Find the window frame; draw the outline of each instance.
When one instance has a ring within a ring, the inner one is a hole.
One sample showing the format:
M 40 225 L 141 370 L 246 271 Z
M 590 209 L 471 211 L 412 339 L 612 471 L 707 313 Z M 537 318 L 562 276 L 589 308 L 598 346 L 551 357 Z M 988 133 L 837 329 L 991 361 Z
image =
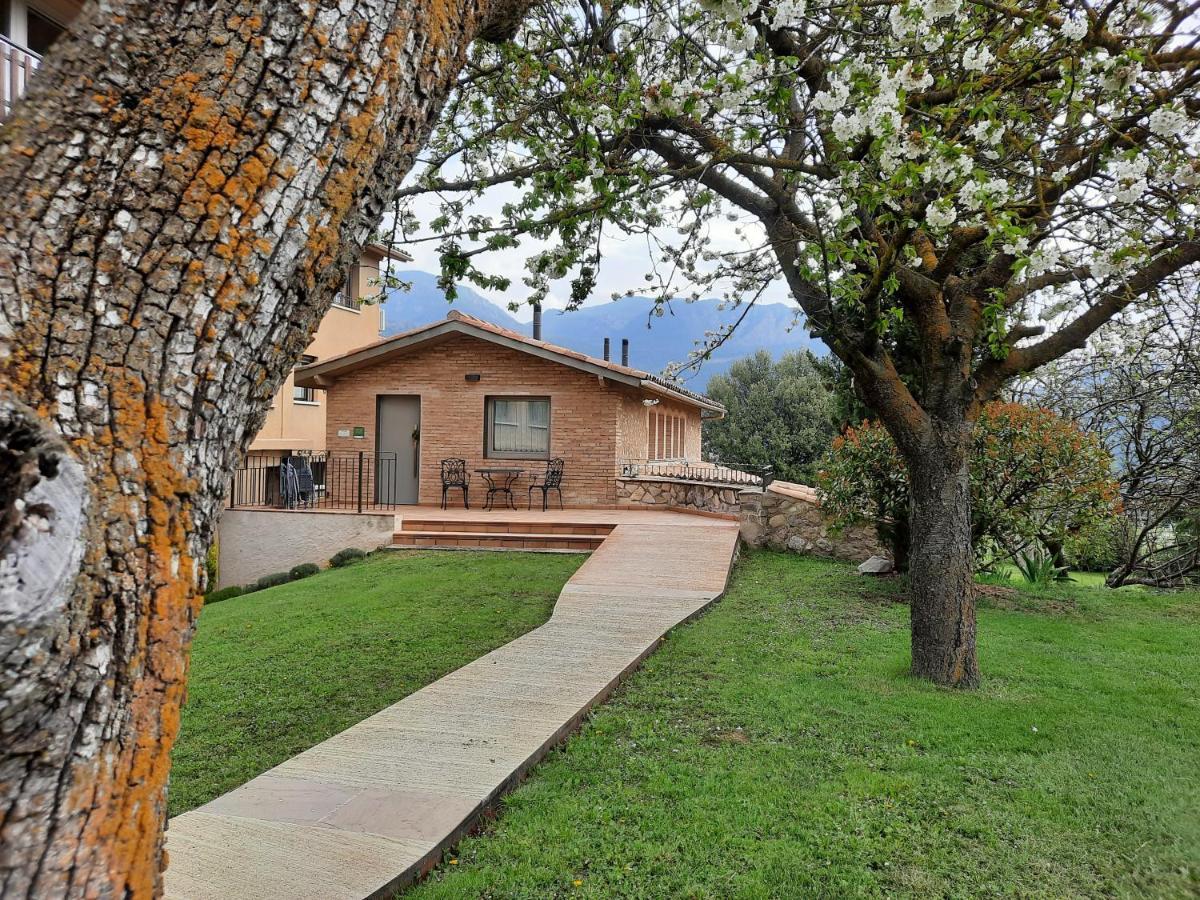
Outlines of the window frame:
M 647 459 L 652 462 L 681 460 L 687 458 L 686 451 L 687 418 L 685 414 L 673 411 L 660 411 L 653 407 L 648 411 L 647 452 Z
M 313 388 L 299 387 L 293 383 L 292 390 L 292 402 L 296 404 L 310 406 L 316 406 L 320 405 L 317 396 L 317 389 Z M 312 364 L 317 361 L 317 357 L 312 355 L 304 354 L 296 365 L 293 370 L 293 378 L 295 369 Z
M 351 267 L 342 286 L 335 295 L 332 305 L 338 308 L 358 312 L 360 303 L 355 294 L 355 267 Z
M 489 395 L 484 398 L 484 416 L 483 455 L 485 459 L 544 460 L 550 459 L 553 433 L 553 407 L 552 398 L 548 395 L 505 395 Z M 519 451 L 495 450 L 493 446 L 495 405 L 495 401 L 514 402 L 543 402 L 547 405 L 546 444 L 546 451 Z

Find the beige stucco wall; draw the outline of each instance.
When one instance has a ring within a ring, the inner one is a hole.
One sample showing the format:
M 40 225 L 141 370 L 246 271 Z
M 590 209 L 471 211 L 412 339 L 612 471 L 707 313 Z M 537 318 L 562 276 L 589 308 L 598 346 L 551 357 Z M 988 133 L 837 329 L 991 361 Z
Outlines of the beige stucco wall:
M 702 417 L 698 408 L 662 398 L 652 393 L 632 394 L 623 397 L 618 409 L 617 440 L 619 459 L 646 460 L 651 456 L 649 444 L 649 416 L 655 412 L 683 417 L 685 424 L 684 455 L 687 459 L 697 461 L 701 460 L 701 437 Z M 650 407 L 645 406 L 644 399 L 659 399 L 658 403 Z
M 265 575 L 288 570 L 301 563 L 325 564 L 333 554 L 349 546 L 368 551 L 390 543 L 396 526 L 394 514 L 348 513 L 312 511 L 260 510 L 226 509 L 220 522 L 218 587 L 247 584 Z
M 293 375 L 289 373 L 282 387 L 274 399 L 263 426 L 249 447 L 250 452 L 301 450 L 319 451 L 325 449 L 326 421 L 326 397 L 323 391 L 317 390 L 312 404 L 293 399 Z M 326 359 L 378 341 L 380 337 L 382 309 L 377 303 L 352 309 L 334 306 L 325 315 L 305 352 L 318 360 Z M 355 298 L 374 298 L 380 293 L 380 257 L 375 253 L 365 251 L 351 280 Z

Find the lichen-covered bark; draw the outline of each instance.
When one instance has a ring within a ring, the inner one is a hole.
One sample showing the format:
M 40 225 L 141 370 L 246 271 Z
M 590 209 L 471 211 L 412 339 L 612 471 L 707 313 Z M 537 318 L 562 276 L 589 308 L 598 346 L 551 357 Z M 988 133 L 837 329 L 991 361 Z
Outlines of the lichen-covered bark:
M 357 248 L 367 238 L 436 116 L 473 36 L 508 37 L 524 0 L 290 0 L 279 2 L 106 0 L 89 4 L 0 133 L 0 459 L 0 894 L 6 897 L 153 896 L 160 890 L 169 751 L 176 734 L 207 546 L 229 469 L 258 427 L 274 392 L 311 336 Z

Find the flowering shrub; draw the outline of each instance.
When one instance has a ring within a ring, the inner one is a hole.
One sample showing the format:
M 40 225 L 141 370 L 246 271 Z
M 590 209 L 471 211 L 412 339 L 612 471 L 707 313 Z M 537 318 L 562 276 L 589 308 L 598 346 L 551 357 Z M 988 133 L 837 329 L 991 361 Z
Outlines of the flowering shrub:
M 1053 554 L 1076 558 L 1087 553 L 1094 543 L 1107 541 L 1107 529 L 1120 508 L 1118 484 L 1111 476 L 1111 457 L 1097 438 L 1047 410 L 996 402 L 986 405 L 975 425 L 970 469 L 973 540 L 979 562 L 1010 556 L 1034 542 L 1045 545 Z M 906 556 L 908 493 L 908 478 L 901 456 L 886 429 L 868 421 L 838 437 L 824 460 L 819 480 L 823 504 L 839 524 L 873 522 L 901 560 Z

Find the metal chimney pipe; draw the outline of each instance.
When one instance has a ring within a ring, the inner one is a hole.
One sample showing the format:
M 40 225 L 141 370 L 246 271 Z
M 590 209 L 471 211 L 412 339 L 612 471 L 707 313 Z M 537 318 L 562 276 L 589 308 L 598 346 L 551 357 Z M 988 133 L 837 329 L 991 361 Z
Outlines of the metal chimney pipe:
M 542 340 L 542 308 L 540 302 L 535 302 L 533 306 L 532 336 L 534 340 Z
M 629 365 L 629 345 L 630 343 L 629 339 L 625 338 L 622 341 L 622 358 L 621 365 L 628 367 Z
M 605 337 L 603 341 L 603 357 L 604 361 L 610 361 L 610 338 Z

